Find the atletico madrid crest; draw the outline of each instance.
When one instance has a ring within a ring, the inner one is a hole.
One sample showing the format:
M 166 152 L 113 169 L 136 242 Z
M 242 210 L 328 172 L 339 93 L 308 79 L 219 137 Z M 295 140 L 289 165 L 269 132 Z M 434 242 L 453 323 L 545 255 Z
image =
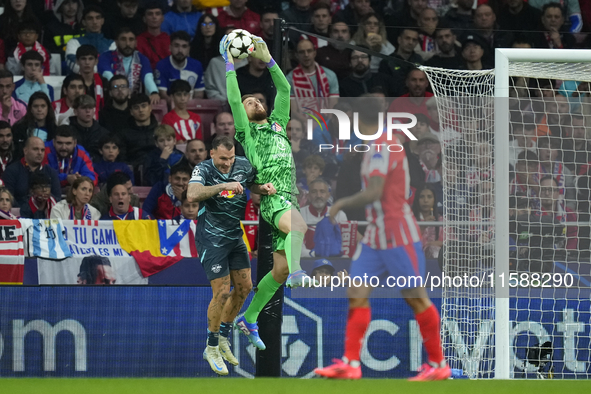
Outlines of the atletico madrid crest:
M 271 126 L 271 129 L 276 132 L 280 132 L 282 131 L 282 127 L 278 122 L 274 122 Z

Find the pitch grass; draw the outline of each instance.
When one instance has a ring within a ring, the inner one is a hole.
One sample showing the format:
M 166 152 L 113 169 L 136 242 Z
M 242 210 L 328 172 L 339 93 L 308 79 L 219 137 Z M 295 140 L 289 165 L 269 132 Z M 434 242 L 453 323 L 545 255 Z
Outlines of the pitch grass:
M 98 379 L 15 378 L 0 378 L 0 393 L 5 394 L 19 393 L 66 394 L 154 394 L 158 393 L 207 394 L 223 393 L 258 394 L 286 394 L 290 393 L 307 394 L 344 394 L 357 393 L 370 394 L 393 393 L 410 394 L 415 393 L 428 394 L 499 394 L 560 393 L 564 394 L 591 393 L 591 381 L 557 380 L 541 380 L 531 381 L 518 380 L 506 381 L 484 380 L 452 380 L 440 382 L 409 382 L 405 380 L 383 379 L 366 379 L 358 381 L 339 381 L 319 379 L 304 380 L 300 379 L 276 378 L 247 379 L 239 378 L 199 378 L 191 379 L 159 378 L 133 379 L 129 378 L 113 379 Z

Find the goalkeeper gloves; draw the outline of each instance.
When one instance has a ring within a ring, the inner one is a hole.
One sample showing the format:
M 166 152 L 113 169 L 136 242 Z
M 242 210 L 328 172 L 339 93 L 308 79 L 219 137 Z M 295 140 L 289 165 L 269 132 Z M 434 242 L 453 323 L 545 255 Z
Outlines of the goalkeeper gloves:
M 253 42 L 255 47 L 255 51 L 250 55 L 261 60 L 267 63 L 271 62 L 272 58 L 267 45 L 261 37 L 254 35 L 252 35 Z
M 229 58 L 228 50 L 229 44 L 228 39 L 228 35 L 224 35 L 220 42 L 219 47 L 219 51 L 223 58 L 226 64 L 231 62 Z

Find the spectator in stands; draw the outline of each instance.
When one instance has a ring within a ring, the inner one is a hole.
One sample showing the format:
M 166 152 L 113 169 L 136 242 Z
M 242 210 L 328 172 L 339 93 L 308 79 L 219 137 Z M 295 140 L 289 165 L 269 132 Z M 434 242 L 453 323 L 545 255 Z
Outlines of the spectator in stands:
M 316 179 L 322 176 L 324 170 L 326 165 L 324 161 L 320 155 L 316 154 L 312 154 L 304 160 L 303 171 L 303 177 L 298 180 L 297 185 L 298 190 L 300 194 L 298 196 L 298 202 L 300 206 L 304 206 L 309 203 L 308 199 L 309 185 Z
M 156 219 L 172 219 L 181 215 L 182 195 L 186 192 L 193 169 L 181 163 L 170 168 L 170 173 L 165 180 L 161 180 L 154 185 L 151 190 L 143 205 L 144 210 Z
M 127 76 L 129 84 L 129 88 L 132 93 L 140 92 L 142 84 L 145 91 L 149 93 L 151 104 L 159 104 L 160 98 L 151 67 L 147 58 L 136 50 L 136 46 L 137 42 L 134 33 L 128 28 L 124 27 L 119 30 L 117 35 L 116 42 L 117 49 L 103 54 L 99 59 L 98 66 L 98 72 L 102 77 L 110 80 L 115 74 Z
M 146 158 L 152 151 L 156 149 L 154 145 L 154 131 L 158 124 L 153 114 L 149 98 L 144 94 L 136 94 L 129 99 L 129 104 L 131 116 L 127 123 L 127 127 L 120 133 L 123 143 L 122 153 L 126 163 L 131 164 L 135 167 L 144 163 Z
M 116 171 L 107 177 L 107 183 L 101 188 L 100 192 L 94 195 L 90 204 L 100 211 L 102 216 L 109 212 L 110 204 L 109 196 L 107 192 L 107 186 L 110 182 L 112 185 L 124 185 L 128 191 L 130 196 L 131 206 L 140 208 L 140 199 L 138 195 L 133 193 L 132 189 L 133 187 L 132 181 L 130 177 L 126 172 L 120 171 Z
M 390 55 L 395 51 L 395 47 L 387 40 L 386 30 L 383 21 L 374 13 L 370 13 L 363 16 L 360 21 L 358 30 L 352 38 L 351 44 L 364 46 L 369 48 L 384 55 Z M 371 59 L 370 65 L 370 69 L 372 73 L 377 73 L 382 59 L 376 56 Z
M 369 64 L 374 63 L 371 56 L 363 52 L 355 50 L 351 54 L 350 63 L 353 71 L 351 75 L 341 80 L 339 88 L 341 97 L 357 97 L 369 92 L 375 87 L 379 87 L 383 90 L 386 97 L 396 97 L 401 95 L 403 90 L 403 86 L 399 85 L 391 76 L 377 72 L 373 73 Z M 361 47 L 365 47 L 363 44 Z
M 275 96 L 276 90 L 272 79 L 265 62 L 255 57 L 249 56 L 248 59 L 248 67 L 243 67 L 236 71 L 239 86 L 241 94 L 253 94 L 261 91 L 268 99 L 265 103 L 268 106 L 270 106 Z
M 217 18 L 212 15 L 206 14 L 202 14 L 198 22 L 198 28 L 192 41 L 191 40 L 190 53 L 190 57 L 200 62 L 203 70 L 206 70 L 211 60 L 219 55 L 219 43 L 224 35 Z M 269 46 L 269 42 L 265 40 L 267 43 Z
M 300 173 L 303 169 L 304 161 L 309 156 L 313 154 L 313 144 L 305 138 L 303 121 L 296 117 L 292 117 L 287 124 L 286 129 L 287 135 L 291 143 L 292 152 L 296 168 Z M 304 175 L 298 173 L 299 176 Z
M 429 116 L 426 103 L 429 98 L 434 96 L 433 94 L 427 91 L 429 83 L 426 74 L 422 71 L 418 69 L 413 69 L 408 74 L 406 78 L 406 85 L 408 92 L 393 101 L 389 108 L 388 112 L 405 112 L 413 114 L 417 113 L 421 113 Z
M 407 76 L 413 67 L 412 64 L 422 64 L 423 60 L 421 56 L 417 54 L 414 50 L 418 43 L 419 34 L 417 30 L 409 28 L 404 28 L 398 37 L 397 41 L 398 45 L 395 52 L 391 56 L 391 58 L 382 60 L 379 67 L 379 72 L 387 74 L 401 81 L 407 78 Z M 404 59 L 404 62 L 399 61 Z
M 49 166 L 42 164 L 45 157 L 45 146 L 42 140 L 37 137 L 31 137 L 27 139 L 24 148 L 24 157 L 19 161 L 17 161 L 7 167 L 2 176 L 3 183 L 13 195 L 18 206 L 20 206 L 26 202 L 29 194 L 29 180 L 31 174 L 39 172 L 43 173 L 50 178 L 51 189 L 51 193 L 56 200 L 60 200 L 61 192 L 59 178 L 57 172 Z
M 137 36 L 145 30 L 144 22 L 141 14 L 138 12 L 139 8 L 139 0 L 117 0 L 117 5 L 118 9 L 114 10 L 107 15 L 104 32 L 106 37 L 112 39 L 116 39 L 117 30 L 123 27 L 127 27 Z
M 187 163 L 192 167 L 194 167 L 203 161 L 208 159 L 208 154 L 205 143 L 202 140 L 195 139 L 188 141 L 185 150 L 183 161 Z
M 94 161 L 94 170 L 98 177 L 98 182 L 99 186 L 103 186 L 111 175 L 116 172 L 123 172 L 128 175 L 133 185 L 134 178 L 133 173 L 127 164 L 117 161 L 120 153 L 121 140 L 117 135 L 109 134 L 100 139 L 99 143 L 100 149 L 101 159 Z
M 541 23 L 542 21 L 543 32 L 533 34 L 534 46 L 537 48 L 568 49 L 574 48 L 576 41 L 573 35 L 567 32 L 563 11 L 559 3 L 547 3 L 542 9 Z
M 416 151 L 420 161 L 424 174 L 424 179 L 425 183 L 430 183 L 435 184 L 441 182 L 441 153 L 442 151 L 440 142 L 437 136 L 431 133 L 425 133 L 418 141 L 417 139 Z M 437 189 L 437 194 L 442 193 L 441 189 Z M 440 202 L 443 199 L 439 199 Z
M 486 4 L 480 4 L 474 12 L 474 25 L 478 35 L 484 38 L 487 45 L 485 49 L 485 57 L 490 63 L 494 57 L 494 52 L 495 48 L 510 48 L 514 40 L 514 35 L 510 32 L 500 31 L 495 13 L 490 5 Z
M 439 18 L 435 9 L 431 8 L 425 8 L 421 13 L 418 20 L 419 34 L 419 42 L 415 48 L 415 52 L 420 55 L 423 59 L 425 61 L 429 59 L 439 51 L 436 44 L 435 33 L 439 22 Z
M 329 28 L 332 20 L 330 8 L 328 4 L 322 2 L 318 2 L 311 8 L 312 10 L 311 22 L 312 22 L 311 26 L 306 30 L 311 33 L 325 37 L 329 37 Z M 325 40 L 309 35 L 302 34 L 300 38 L 309 39 L 313 43 L 316 49 L 326 46 L 329 43 Z M 289 12 L 289 9 L 284 12 Z M 303 29 L 303 26 L 298 28 Z
M 14 0 L 4 1 L 4 12 L 0 17 L 0 38 L 4 39 L 5 53 L 8 54 L 12 54 L 17 46 L 18 40 L 17 36 L 19 25 L 23 22 L 34 22 L 40 25 L 32 6 L 34 5 L 32 0 L 24 0 L 16 1 Z
M 425 66 L 451 69 L 459 69 L 464 63 L 462 56 L 456 45 L 456 36 L 451 28 L 443 24 L 439 24 L 435 34 L 438 52 L 428 60 L 426 61 Z
M 591 143 L 588 143 L 585 117 L 580 114 L 572 114 L 564 119 L 564 134 L 565 138 L 562 142 L 562 162 L 576 175 L 582 175 L 586 174 L 591 162 Z
M 233 139 L 235 150 L 235 156 L 245 156 L 244 149 L 240 143 L 236 140 L 235 136 L 236 132 L 235 128 L 234 119 L 231 113 L 227 112 L 221 112 L 215 115 L 213 120 L 214 128 L 214 132 L 205 142 L 208 151 L 211 150 L 212 143 L 214 138 L 218 135 L 222 135 L 230 137 Z
M 65 51 L 67 43 L 73 38 L 82 32 L 82 23 L 83 5 L 82 0 L 56 0 L 53 4 L 53 10 L 50 15 L 50 19 L 48 23 L 44 25 L 43 44 L 46 49 L 52 53 L 57 53 L 61 55 L 62 65 L 62 69 L 66 71 L 65 60 Z
M 26 21 L 19 25 L 18 32 L 18 42 L 14 53 L 8 54 L 5 67 L 16 75 L 23 75 L 23 66 L 20 60 L 25 53 L 29 51 L 34 51 L 40 54 L 43 59 L 42 66 L 42 71 L 44 76 L 50 76 L 50 52 L 37 41 L 41 34 L 41 30 L 38 24 L 33 21 Z
M 108 181 L 105 189 L 109 199 L 110 206 L 107 213 L 103 213 L 100 220 L 150 220 L 153 218 L 141 208 L 132 205 L 132 195 L 129 188 L 125 183 L 116 183 L 116 181 L 120 182 L 121 178 L 115 178 L 111 176 Z
M 13 81 L 13 73 L 8 70 L 0 70 L 0 121 L 5 121 L 12 125 L 24 117 L 27 111 L 26 104 L 20 100 L 12 97 L 15 89 L 15 85 Z
M 301 108 L 306 107 L 318 108 L 318 98 L 329 98 L 329 103 L 334 102 L 339 95 L 339 84 L 335 73 L 331 70 L 320 65 L 315 61 L 316 51 L 311 41 L 307 40 L 300 40 L 297 45 L 297 58 L 299 63 L 297 67 L 289 73 L 286 77 L 291 86 L 291 97 L 296 97 Z
M 81 45 L 76 52 L 76 63 L 79 68 L 79 73 L 84 80 L 86 88 L 86 92 L 89 96 L 94 97 L 96 105 L 94 118 L 98 120 L 100 112 L 104 106 L 104 99 L 105 95 L 104 88 L 105 82 L 99 74 L 94 71 L 98 63 L 98 52 L 95 47 L 88 45 Z
M 182 30 L 188 33 L 192 38 L 195 34 L 201 14 L 192 4 L 191 0 L 174 0 L 170 11 L 165 14 L 163 23 L 161 27 L 162 31 L 170 35 L 177 31 Z
M 462 34 L 468 30 L 473 29 L 473 8 L 474 0 L 457 0 L 456 5 L 457 3 L 457 8 L 451 8 L 445 15 L 445 19 L 450 26 L 455 30 L 456 30 L 456 34 Z
M 536 129 L 535 124 L 528 120 L 529 117 L 524 117 L 515 122 L 511 123 L 513 138 L 509 145 L 509 165 L 515 166 L 517 162 L 517 159 L 520 153 L 527 149 L 534 152 L 536 147 L 535 138 L 536 140 Z
M 19 218 L 11 212 L 14 202 L 14 198 L 8 189 L 4 186 L 0 186 L 0 221 L 5 220 L 15 220 Z
M 100 212 L 95 208 L 88 204 L 93 196 L 94 186 L 93 182 L 89 177 L 81 176 L 74 181 L 67 194 L 66 199 L 59 202 L 52 208 L 50 217 L 53 219 L 72 220 L 99 220 L 101 216 Z
M 183 220 L 197 220 L 198 218 L 199 206 L 199 202 L 195 201 L 194 202 L 190 202 L 187 197 L 186 189 L 182 194 L 181 198 L 180 215 L 174 217 L 173 220 L 177 222 L 177 223 Z
M 128 104 L 130 95 L 129 85 L 126 77 L 122 75 L 114 75 L 109 82 L 109 95 L 110 99 L 105 106 L 99 113 L 99 118 L 100 124 L 110 132 L 120 135 L 121 131 L 127 127 L 128 120 L 130 116 L 130 108 Z
M 68 124 L 70 118 L 75 113 L 72 107 L 75 99 L 80 96 L 86 94 L 86 86 L 83 77 L 78 74 L 72 73 L 65 78 L 62 85 L 61 94 L 61 99 L 54 101 L 52 104 L 56 118 L 56 123 L 59 125 L 64 124 Z
M 171 126 L 176 132 L 176 141 L 183 142 L 197 138 L 202 139 L 203 137 L 201 117 L 197 114 L 187 110 L 187 106 L 192 89 L 190 85 L 187 81 L 178 79 L 172 82 L 168 92 L 173 101 L 174 105 L 173 109 L 163 117 L 162 123 Z
M 40 172 L 36 172 L 31 174 L 28 180 L 29 192 L 29 198 L 20 207 L 20 214 L 22 218 L 37 219 L 50 219 L 53 207 L 57 204 L 55 199 L 51 194 L 51 179 L 47 174 Z
M 410 152 L 418 155 L 417 148 L 416 150 L 418 141 L 425 135 L 431 132 L 429 127 L 430 123 L 430 119 L 425 115 L 421 113 L 412 114 L 417 118 L 417 122 L 415 126 L 408 130 L 414 135 L 417 140 L 411 140 L 407 138 L 405 143 L 408 143 L 408 149 Z M 398 135 L 401 137 L 403 135 Z
M 289 8 L 283 11 L 280 16 L 283 19 L 288 23 L 293 24 L 298 26 L 298 29 L 308 31 L 310 30 L 314 9 L 310 6 L 312 2 L 311 0 L 293 0 L 290 5 Z M 297 37 L 298 39 L 300 33 L 294 32 L 295 37 L 294 41 L 297 42 Z M 292 38 L 290 36 L 290 41 Z
M 146 25 L 147 29 L 142 33 L 137 36 L 137 50 L 148 58 L 152 69 L 155 70 L 157 63 L 170 55 L 170 36 L 161 30 L 164 19 L 164 9 L 162 5 L 156 2 L 150 2 L 144 9 L 143 20 Z
M 469 221 L 477 222 L 490 221 L 489 225 L 476 224 L 470 227 L 469 234 L 471 242 L 475 242 L 482 245 L 490 244 L 494 242 L 495 226 L 494 227 L 495 217 L 495 208 L 493 202 L 493 181 L 483 181 L 478 186 L 476 205 L 470 210 Z
M 471 34 L 466 36 L 462 43 L 462 55 L 464 62 L 462 68 L 469 70 L 482 70 L 492 68 L 492 64 L 489 64 L 484 57 L 485 52 L 487 48 L 487 45 L 483 38 L 475 34 Z
M 69 118 L 68 123 L 78 136 L 78 143 L 83 146 L 93 160 L 94 161 L 101 157 L 100 148 L 100 141 L 109 134 L 109 131 L 100 125 L 93 117 L 95 110 L 95 101 L 90 95 L 82 95 L 75 99 L 73 105 L 74 116 Z
M 183 157 L 183 153 L 176 148 L 176 141 L 175 137 L 176 133 L 173 127 L 163 124 L 156 127 L 154 131 L 154 137 L 156 148 L 146 157 L 144 169 L 144 181 L 151 186 L 167 178 L 172 167 L 180 162 Z
M 279 18 L 279 14 L 272 9 L 267 9 L 261 13 L 260 25 L 261 31 L 261 36 L 269 48 L 273 48 L 274 36 L 273 38 L 274 30 L 274 19 Z
M 507 0 L 505 5 L 499 14 L 498 20 L 500 29 L 503 30 L 527 32 L 537 31 L 538 29 L 541 18 L 541 12 L 524 0 Z
M 559 223 L 578 222 L 577 214 L 570 208 L 566 206 L 560 192 L 560 186 L 555 177 L 548 175 L 540 179 L 539 184 L 540 216 L 553 216 Z M 566 231 L 566 239 L 567 237 L 566 249 L 577 249 L 578 243 L 578 227 L 576 226 L 567 226 Z
M 575 178 L 573 174 L 567 166 L 566 168 L 559 157 L 561 153 L 561 140 L 556 137 L 544 136 L 538 138 L 536 142 L 537 151 L 540 163 L 539 173 L 539 177 L 552 176 L 557 181 L 561 199 L 570 207 L 576 209 L 576 201 Z
M 539 185 L 538 181 L 539 161 L 538 156 L 533 152 L 529 150 L 525 150 L 518 155 L 518 159 L 515 168 L 515 176 L 510 184 L 510 196 L 527 197 L 531 208 L 534 209 L 539 209 Z
M 414 199 L 412 205 L 412 210 L 417 221 L 421 222 L 426 221 L 432 222 L 443 221 L 443 217 L 439 214 L 437 196 L 435 191 L 431 185 L 426 184 L 421 188 L 416 190 Z M 421 226 L 421 238 L 423 242 L 423 250 L 427 259 L 434 259 L 438 258 L 439 253 L 443 245 L 444 237 L 444 226 Z
M 351 68 L 349 60 L 351 53 L 351 49 L 343 47 L 339 47 L 337 44 L 329 43 L 328 45 L 318 49 L 316 57 L 316 60 L 318 64 L 335 72 L 339 81 L 351 74 Z M 329 29 L 329 37 L 335 40 L 347 43 L 351 40 L 349 27 L 343 22 L 334 22 Z
M 371 6 L 370 0 L 351 0 L 345 8 L 337 12 L 333 18 L 333 22 L 342 22 L 349 26 L 351 30 L 350 33 L 353 34 L 355 33 L 360 20 L 363 16 L 369 13 L 374 11 Z M 386 25 L 390 25 L 389 21 Z M 391 39 L 390 34 L 388 39 Z
M 62 189 L 72 185 L 76 179 L 82 176 L 89 177 L 96 185 L 97 179 L 93 166 L 91 158 L 81 145 L 77 145 L 77 137 L 74 130 L 69 125 L 57 126 L 54 140 L 46 142 L 46 149 L 45 149 L 47 165 L 57 171 Z
M 188 83 L 191 89 L 190 93 L 192 98 L 203 98 L 205 89 L 203 78 L 203 69 L 200 62 L 189 57 L 190 45 L 190 37 L 185 31 L 177 31 L 172 34 L 170 38 L 171 42 L 170 49 L 172 55 L 162 60 L 157 64 L 156 73 L 156 82 L 162 99 L 166 100 L 169 105 L 171 104 L 171 99 L 167 93 L 171 86 L 171 82 L 176 80 L 181 79 Z
M 105 20 L 103 11 L 99 6 L 91 5 L 85 8 L 83 12 L 82 20 L 85 30 L 85 34 L 81 37 L 72 38 L 67 44 L 66 49 L 66 62 L 71 71 L 77 73 L 79 72 L 79 67 L 76 63 L 76 53 L 78 48 L 83 45 L 90 45 L 96 48 L 99 54 L 109 51 L 115 50 L 116 46 L 113 40 L 104 37 L 102 31 Z
M 474 186 L 484 180 L 494 180 L 493 157 L 493 146 L 490 141 L 480 140 L 474 146 L 472 151 L 474 158 L 470 166 L 467 170 L 466 177 L 467 184 L 470 186 Z
M 309 188 L 310 188 L 308 197 L 309 205 L 304 206 L 301 210 L 302 216 L 308 225 L 308 229 L 305 235 L 303 248 L 302 249 L 302 257 L 311 257 L 310 253 L 314 248 L 314 236 L 316 228 L 316 224 L 322 220 L 326 215 L 330 206 L 329 201 L 332 200 L 329 184 L 323 179 L 319 177 L 309 183 Z M 345 223 L 347 220 L 347 215 L 342 211 L 337 214 L 336 219 L 337 223 Z
M 15 152 L 15 147 L 14 147 L 12 130 L 10 124 L 4 121 L 0 120 L 0 178 L 6 169 L 8 165 L 12 164 L 17 158 Z
M 254 12 L 246 7 L 247 0 L 229 0 L 229 5 L 222 8 L 212 9 L 212 14 L 218 18 L 221 27 L 225 29 L 229 28 L 236 29 L 244 29 L 255 35 L 260 35 L 260 15 Z M 310 2 L 310 0 L 300 0 L 305 1 Z M 309 19 L 308 17 L 307 23 L 309 23 Z
M 43 64 L 44 60 L 41 54 L 33 50 L 31 50 L 22 55 L 20 61 L 24 69 L 24 77 L 15 83 L 15 89 L 12 96 L 27 103 L 32 94 L 38 91 L 42 92 L 49 96 L 50 100 L 53 101 L 53 87 L 46 83 L 43 74 Z
M 39 137 L 44 142 L 53 139 L 56 126 L 55 115 L 49 99 L 45 93 L 41 92 L 36 92 L 31 95 L 27 108 L 27 112 L 25 116 L 13 126 L 13 131 L 16 153 L 20 156 L 26 140 L 31 136 Z

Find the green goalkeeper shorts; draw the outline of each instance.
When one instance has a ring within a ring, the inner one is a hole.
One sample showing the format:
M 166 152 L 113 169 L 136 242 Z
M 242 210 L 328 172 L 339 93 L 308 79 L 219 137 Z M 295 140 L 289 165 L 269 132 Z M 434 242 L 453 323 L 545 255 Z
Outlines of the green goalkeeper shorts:
M 270 196 L 264 195 L 261 196 L 261 202 L 260 211 L 263 219 L 272 225 L 273 245 L 273 251 L 285 250 L 285 239 L 287 235 L 279 230 L 278 226 L 279 220 L 283 214 L 291 209 L 297 209 L 299 212 L 299 206 L 296 197 L 290 193 L 278 192 L 275 194 Z

